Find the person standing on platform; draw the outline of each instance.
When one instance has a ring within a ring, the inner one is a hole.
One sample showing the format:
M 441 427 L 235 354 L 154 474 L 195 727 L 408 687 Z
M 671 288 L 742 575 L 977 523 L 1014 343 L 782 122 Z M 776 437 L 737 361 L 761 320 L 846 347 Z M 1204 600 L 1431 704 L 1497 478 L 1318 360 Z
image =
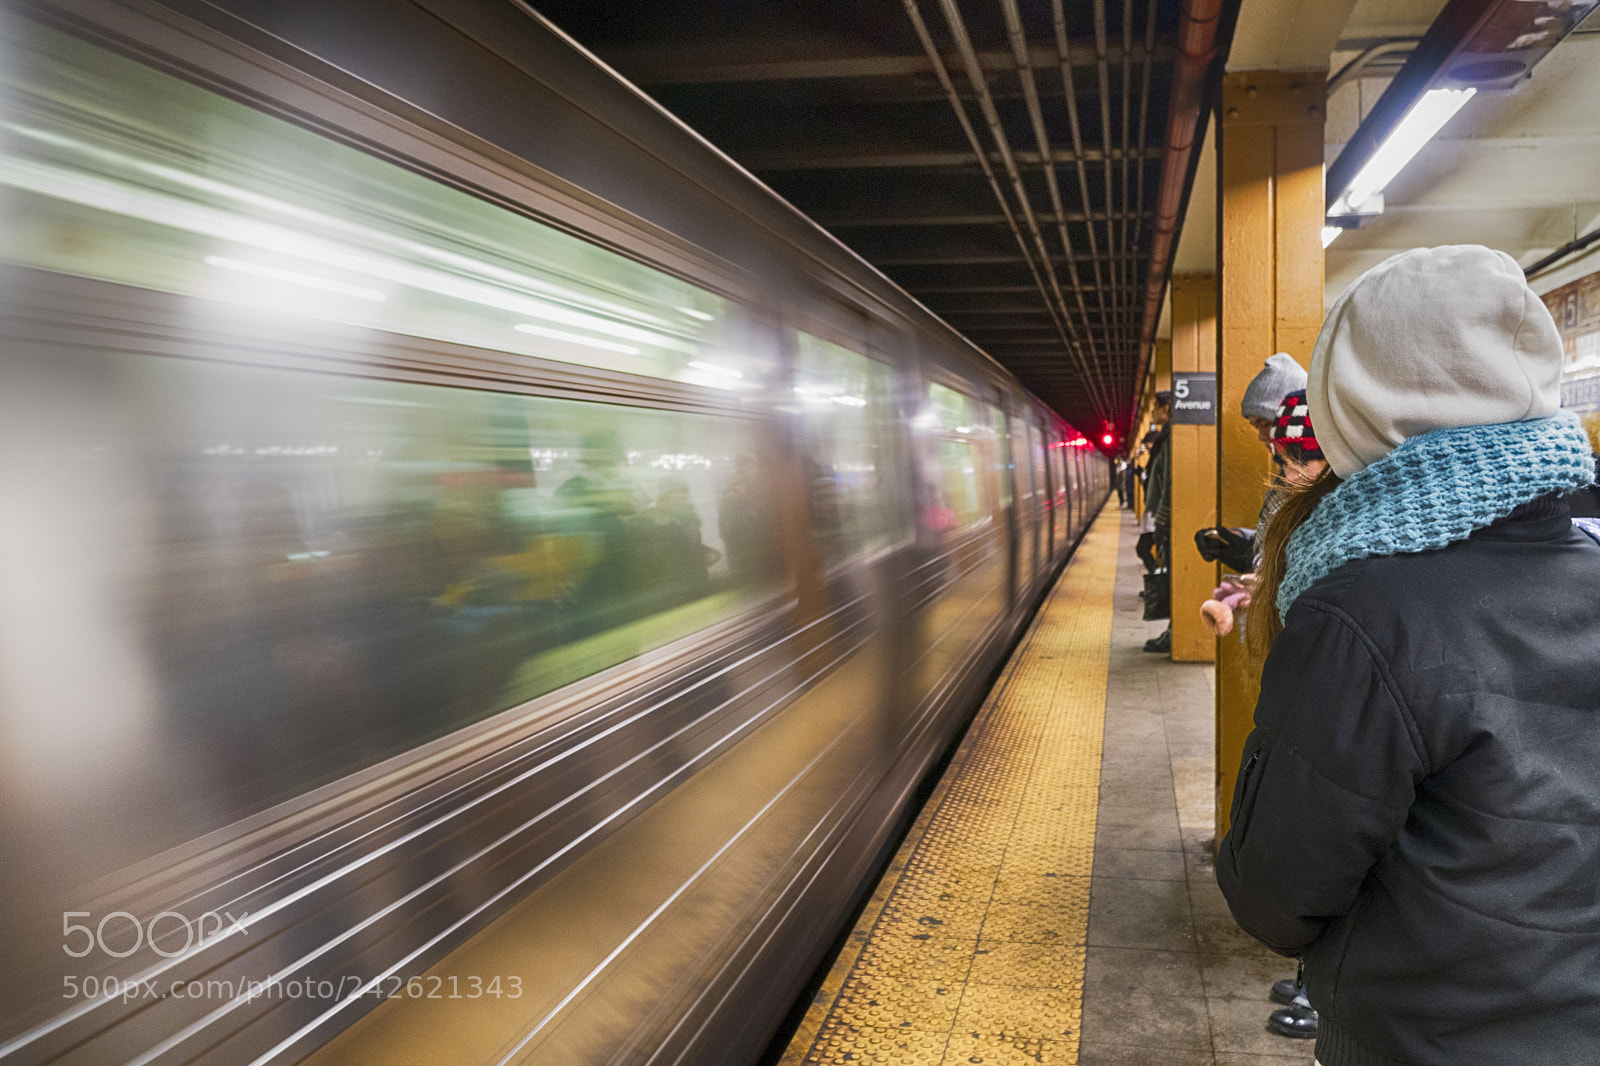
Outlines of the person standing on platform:
M 1155 394 L 1152 422 L 1157 434 L 1150 447 L 1145 505 L 1145 522 L 1149 528 L 1151 550 L 1158 563 L 1157 573 L 1170 570 L 1171 476 L 1171 457 L 1170 450 L 1172 393 L 1163 389 Z M 1170 653 L 1171 647 L 1171 623 L 1161 635 L 1145 642 L 1144 651 L 1154 653 Z
M 1594 1063 L 1600 1037 L 1600 544 L 1571 521 L 1563 495 L 1592 481 L 1595 461 L 1579 422 L 1558 408 L 1563 347 L 1550 314 L 1511 256 L 1474 245 L 1414 250 L 1391 258 L 1358 278 L 1330 310 L 1314 350 L 1308 403 L 1330 470 L 1288 496 L 1267 527 L 1248 641 L 1265 659 L 1254 730 L 1246 741 L 1227 833 L 1216 856 L 1218 883 L 1240 925 L 1274 951 L 1301 957 L 1311 1004 L 1321 1013 L 1315 1055 L 1324 1066 Z
M 1289 354 L 1280 352 L 1267 359 L 1263 367 L 1248 385 L 1241 403 L 1241 415 L 1252 427 L 1275 460 L 1274 484 L 1281 479 L 1282 470 L 1272 440 L 1280 402 L 1288 393 L 1306 388 L 1307 373 Z M 1196 544 L 1203 559 L 1208 562 L 1217 561 L 1243 574 L 1255 571 L 1255 535 L 1276 508 L 1278 492 L 1270 488 L 1265 495 L 1257 525 L 1254 529 L 1211 527 L 1195 533 Z
M 1325 467 L 1304 404 L 1307 372 L 1286 352 L 1271 356 L 1247 387 L 1239 410 L 1272 454 L 1274 473 L 1264 498 L 1256 526 L 1252 529 L 1213 527 L 1195 532 L 1195 541 L 1203 560 L 1220 561 L 1241 576 L 1225 578 L 1201 609 L 1203 621 L 1220 636 L 1227 636 L 1252 602 L 1257 570 L 1256 536 L 1277 508 L 1285 482 L 1302 482 Z M 1268 998 L 1281 1006 L 1269 1014 L 1266 1026 L 1277 1035 L 1306 1040 L 1317 1036 L 1318 1018 L 1298 977 L 1278 979 L 1269 987 Z M 1266 398 L 1279 389 L 1286 390 L 1279 401 Z M 1311 442 L 1309 449 L 1303 440 L 1309 433 Z

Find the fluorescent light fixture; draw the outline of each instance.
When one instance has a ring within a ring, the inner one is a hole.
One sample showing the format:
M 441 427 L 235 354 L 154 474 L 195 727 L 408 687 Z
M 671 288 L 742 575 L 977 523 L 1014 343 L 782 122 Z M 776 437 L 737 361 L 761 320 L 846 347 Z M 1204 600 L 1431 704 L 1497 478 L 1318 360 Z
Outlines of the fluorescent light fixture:
M 206 256 L 203 262 L 212 266 L 253 275 L 277 281 L 313 288 L 382 303 L 386 299 L 385 294 L 379 290 L 343 283 L 320 277 L 261 264 L 219 256 Z
M 839 395 L 830 397 L 833 403 L 851 407 L 862 407 L 866 406 L 867 402 L 864 398 L 846 395 Z
M 17 157 L 0 155 L 0 184 L 23 189 L 51 198 L 85 205 L 274 254 L 302 258 L 326 267 L 354 272 L 457 299 L 659 347 L 682 347 L 675 338 L 490 284 L 360 250 L 338 242 L 103 177 Z M 522 287 L 559 293 L 565 290 L 490 265 L 318 216 L 317 233 L 352 231 L 384 244 Z M 206 259 L 211 264 L 367 299 L 384 300 L 382 291 L 348 285 L 272 267 L 217 257 Z M 604 305 L 637 320 L 661 321 L 655 317 L 614 305 Z M 639 348 L 590 342 L 590 346 L 637 355 Z M 571 340 L 576 336 L 553 331 L 543 335 Z M 589 306 L 601 307 L 600 301 L 589 301 Z
M 700 361 L 688 361 L 687 366 L 721 376 L 742 379 L 743 374 L 736 370 Z
M 658 333 L 619 323 L 587 313 L 532 298 L 522 297 L 520 310 L 524 313 L 559 324 L 578 327 L 594 332 L 648 344 L 664 344 L 667 339 Z
M 1416 154 L 1478 91 L 1470 87 L 1465 89 L 1431 89 L 1424 93 L 1357 174 L 1338 201 L 1356 211 L 1372 196 L 1381 192 Z
M 515 271 L 315 211 L 297 204 L 113 151 L 55 133 L 9 123 L 0 123 L 1 128 L 53 146 L 71 149 L 98 161 L 123 166 L 187 187 L 296 220 L 323 234 L 341 233 L 354 237 L 359 245 L 385 246 L 409 256 L 422 258 L 518 288 L 526 288 L 591 309 L 650 324 L 665 324 L 662 320 L 643 311 L 598 298 Z M 52 195 L 47 188 L 39 191 Z
M 638 348 L 585 336 L 528 324 L 519 324 L 514 327 L 516 331 L 564 341 L 589 347 L 631 355 L 636 355 L 641 352 Z
M 714 316 L 710 314 L 694 309 L 685 307 L 681 307 L 677 309 L 682 313 L 688 316 L 699 320 L 708 322 L 713 320 Z
M 1324 249 L 1328 248 L 1343 232 L 1343 228 L 1335 226 L 1324 226 L 1321 230 L 1321 244 Z

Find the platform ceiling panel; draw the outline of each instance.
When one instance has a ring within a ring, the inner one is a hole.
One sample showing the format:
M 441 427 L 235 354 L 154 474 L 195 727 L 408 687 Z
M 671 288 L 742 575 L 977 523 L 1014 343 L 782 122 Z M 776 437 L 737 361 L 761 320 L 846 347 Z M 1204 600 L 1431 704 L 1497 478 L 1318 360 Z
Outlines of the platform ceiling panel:
M 533 0 L 534 7 L 1017 374 L 1023 383 L 1086 433 L 1124 422 L 1136 398 L 1137 346 L 1179 8 L 1176 0 L 612 0 Z

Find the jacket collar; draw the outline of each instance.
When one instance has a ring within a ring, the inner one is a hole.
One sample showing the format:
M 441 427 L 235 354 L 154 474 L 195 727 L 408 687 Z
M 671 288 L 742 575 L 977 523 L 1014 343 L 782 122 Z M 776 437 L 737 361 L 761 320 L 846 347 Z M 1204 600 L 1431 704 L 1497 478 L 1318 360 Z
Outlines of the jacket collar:
M 1595 468 L 1587 436 L 1576 417 L 1563 411 L 1554 417 L 1517 422 L 1444 429 L 1412 437 L 1348 478 L 1323 500 L 1288 540 L 1288 564 L 1274 604 L 1283 618 L 1299 595 L 1344 563 L 1367 557 L 1424 552 L 1462 540 L 1550 494 L 1570 491 L 1593 481 Z M 1559 536 L 1569 519 L 1551 512 L 1547 519 L 1556 524 L 1549 536 Z
M 1509 514 L 1489 526 L 1474 533 L 1475 538 L 1502 541 L 1538 541 L 1555 539 L 1565 534 L 1571 527 L 1571 509 L 1566 499 L 1559 493 L 1550 493 L 1520 505 Z

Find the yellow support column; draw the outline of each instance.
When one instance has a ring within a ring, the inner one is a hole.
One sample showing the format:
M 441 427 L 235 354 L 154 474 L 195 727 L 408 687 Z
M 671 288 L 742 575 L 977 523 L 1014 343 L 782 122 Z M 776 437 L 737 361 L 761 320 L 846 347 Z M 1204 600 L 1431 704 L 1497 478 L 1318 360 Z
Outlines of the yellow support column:
M 1322 319 L 1323 265 L 1320 232 L 1324 217 L 1323 180 L 1324 71 L 1254 71 L 1224 75 L 1219 127 L 1219 313 L 1217 494 L 1219 523 L 1235 527 L 1255 526 L 1269 470 L 1269 455 L 1238 413 L 1246 386 L 1268 356 L 1284 350 L 1306 366 Z M 1251 728 L 1260 677 L 1237 639 L 1227 638 L 1217 643 L 1216 705 L 1217 829 L 1224 834 L 1245 738 Z
M 1218 564 L 1203 561 L 1191 540 L 1196 530 L 1217 524 L 1217 430 L 1216 425 L 1174 424 L 1172 437 L 1173 505 L 1171 582 L 1172 620 L 1172 657 L 1174 661 L 1214 662 L 1216 639 L 1199 617 L 1199 609 L 1217 583 Z M 1174 274 L 1171 283 L 1171 366 L 1173 373 L 1216 371 L 1217 286 L 1214 273 Z
M 1154 372 L 1154 386 L 1156 391 L 1165 391 L 1171 389 L 1172 353 L 1172 341 L 1165 339 L 1156 339 L 1153 344 L 1153 357 L 1152 364 Z

